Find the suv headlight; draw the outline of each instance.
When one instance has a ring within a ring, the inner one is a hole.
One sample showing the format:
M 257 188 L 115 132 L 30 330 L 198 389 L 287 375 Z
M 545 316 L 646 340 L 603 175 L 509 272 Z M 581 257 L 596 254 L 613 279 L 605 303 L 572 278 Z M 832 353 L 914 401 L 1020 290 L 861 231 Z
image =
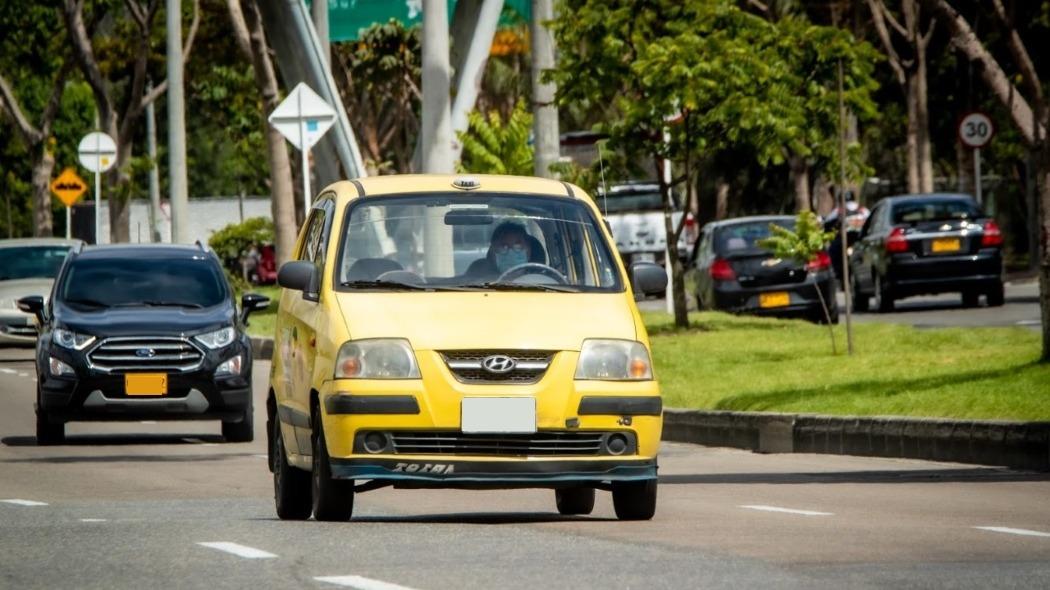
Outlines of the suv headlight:
M 78 351 L 82 350 L 96 340 L 95 336 L 77 333 L 62 328 L 58 328 L 53 331 L 53 342 L 61 347 Z
M 212 332 L 196 335 L 195 339 L 209 349 L 219 349 L 229 345 L 234 341 L 236 334 L 234 327 L 227 327 Z
M 650 357 L 644 345 L 636 341 L 604 339 L 588 339 L 583 342 L 574 379 L 579 380 L 618 380 L 639 381 L 652 379 L 652 371 Z
M 384 339 L 351 340 L 343 344 L 336 359 L 334 377 L 338 379 L 420 379 L 420 373 L 412 347 L 406 339 Z

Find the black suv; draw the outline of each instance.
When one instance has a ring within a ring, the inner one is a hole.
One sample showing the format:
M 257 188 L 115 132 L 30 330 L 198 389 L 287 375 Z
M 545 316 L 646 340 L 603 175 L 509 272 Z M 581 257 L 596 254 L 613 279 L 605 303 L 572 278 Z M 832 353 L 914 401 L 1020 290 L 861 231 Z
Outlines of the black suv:
M 68 256 L 55 281 L 49 303 L 38 295 L 19 300 L 20 309 L 37 315 L 41 328 L 36 352 L 37 384 L 37 438 L 39 445 L 63 442 L 66 421 L 221 418 L 222 433 L 228 442 L 247 442 L 253 438 L 253 413 L 251 383 L 252 355 L 250 341 L 243 329 L 249 312 L 268 307 L 268 298 L 253 294 L 243 295 L 239 315 L 234 296 L 216 255 L 200 246 L 156 245 L 117 245 L 73 249 Z

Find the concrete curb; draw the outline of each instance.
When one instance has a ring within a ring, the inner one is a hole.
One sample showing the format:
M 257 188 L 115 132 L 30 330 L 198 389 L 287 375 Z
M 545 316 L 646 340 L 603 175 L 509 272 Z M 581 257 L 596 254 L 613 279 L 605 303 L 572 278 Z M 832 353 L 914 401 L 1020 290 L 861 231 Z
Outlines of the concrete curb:
M 866 417 L 665 409 L 663 440 L 747 449 L 762 453 L 816 453 L 903 458 L 1002 466 L 1027 470 L 1050 471 L 1050 422 L 971 421 L 893 417 Z
M 814 453 L 905 458 L 1000 466 L 1050 472 L 1050 422 L 970 421 L 892 417 L 865 417 L 669 409 L 664 412 L 663 440 L 745 449 L 763 453 Z M 271 360 L 273 355 L 273 339 L 252 337 L 253 356 L 257 360 Z

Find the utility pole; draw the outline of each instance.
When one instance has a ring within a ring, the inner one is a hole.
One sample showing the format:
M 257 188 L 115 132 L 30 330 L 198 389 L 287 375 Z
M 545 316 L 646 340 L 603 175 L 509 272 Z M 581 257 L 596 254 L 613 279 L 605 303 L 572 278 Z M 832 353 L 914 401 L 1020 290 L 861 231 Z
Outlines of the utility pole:
M 160 204 L 159 187 L 159 169 L 157 159 L 156 132 L 155 110 L 154 101 L 150 101 L 146 108 L 147 140 L 148 155 L 150 159 L 149 182 L 149 196 L 150 200 L 149 219 L 150 240 L 156 243 L 162 242 L 162 237 L 159 225 Z M 147 93 L 151 93 L 153 87 L 151 79 L 147 83 Z
M 331 64 L 330 39 L 328 9 L 328 0 L 313 0 L 311 7 L 313 24 L 321 46 L 321 51 L 327 66 L 330 70 Z
M 427 173 L 449 174 L 454 172 L 450 102 L 449 34 L 446 0 L 423 0 L 422 81 L 423 100 L 421 122 L 422 172 Z M 425 271 L 428 276 L 449 276 L 453 274 L 452 239 L 451 227 L 444 223 L 444 209 L 439 207 L 428 207 L 424 227 Z
M 536 176 L 545 177 L 554 177 L 549 167 L 558 160 L 560 154 L 559 137 L 558 110 L 554 103 L 556 87 L 553 83 L 542 83 L 541 78 L 542 72 L 555 67 L 554 43 L 550 32 L 543 23 L 554 18 L 552 0 L 532 0 L 531 40 L 532 44 L 532 66 L 531 70 L 533 102 L 535 151 L 534 166 Z
M 838 99 L 839 121 L 839 192 L 838 199 L 842 264 L 843 286 L 846 308 L 845 317 L 846 321 L 847 355 L 853 355 L 852 320 L 852 294 L 848 254 L 847 213 L 845 197 L 845 189 L 846 175 L 845 166 L 846 150 L 845 129 L 844 82 L 843 65 L 840 57 L 838 61 Z
M 168 87 L 167 91 L 168 115 L 169 180 L 173 243 L 185 243 L 189 241 L 188 197 L 186 161 L 184 92 L 181 20 L 181 0 L 166 0 L 167 48 L 167 69 Z

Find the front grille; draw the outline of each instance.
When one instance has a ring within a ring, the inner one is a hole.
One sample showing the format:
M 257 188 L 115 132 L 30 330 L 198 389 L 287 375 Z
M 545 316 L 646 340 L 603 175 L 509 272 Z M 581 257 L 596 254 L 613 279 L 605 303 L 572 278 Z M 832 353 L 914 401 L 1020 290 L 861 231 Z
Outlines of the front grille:
M 89 352 L 87 359 L 93 368 L 106 372 L 134 372 L 139 371 L 182 372 L 191 371 L 199 367 L 204 356 L 201 350 L 186 339 L 180 338 L 146 337 L 120 337 L 105 339 Z
M 35 325 L 17 324 L 6 324 L 0 323 L 0 332 L 1 332 L 15 336 L 34 337 L 37 335 L 37 329 Z
M 457 380 L 463 383 L 484 383 L 529 384 L 538 382 L 544 375 L 552 360 L 555 353 L 550 351 L 522 350 L 458 350 L 440 352 L 447 366 Z M 493 372 L 486 369 L 483 363 L 486 358 L 503 355 L 513 359 L 515 366 L 512 370 L 503 373 Z
M 389 433 L 393 452 L 397 454 L 455 454 L 505 456 L 546 455 L 575 455 L 590 456 L 604 454 L 605 440 L 612 433 L 606 432 L 580 431 L 539 432 L 532 434 L 466 434 L 458 432 L 424 432 L 394 431 Z M 620 433 L 629 437 L 633 440 L 633 433 Z

